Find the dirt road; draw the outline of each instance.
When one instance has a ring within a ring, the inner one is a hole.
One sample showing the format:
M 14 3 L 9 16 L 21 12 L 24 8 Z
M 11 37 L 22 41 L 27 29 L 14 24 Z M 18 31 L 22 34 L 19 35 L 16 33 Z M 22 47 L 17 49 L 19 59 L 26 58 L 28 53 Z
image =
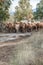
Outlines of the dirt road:
M 36 32 L 34 32 L 31 36 L 21 40 L 22 41 L 14 42 L 10 42 L 4 43 L 0 45 L 0 65 L 43 65 L 43 29 L 42 31 Z M 7 45 L 5 45 L 6 43 Z M 9 44 L 7 44 L 7 43 L 8 43 Z M 3 44 L 4 44 L 4 45 L 3 46 Z
M 30 33 L 6 33 L 8 34 L 3 33 L 1 34 L 0 32 L 0 43 L 3 42 L 14 41 L 19 38 L 29 36 L 31 35 L 31 31 Z

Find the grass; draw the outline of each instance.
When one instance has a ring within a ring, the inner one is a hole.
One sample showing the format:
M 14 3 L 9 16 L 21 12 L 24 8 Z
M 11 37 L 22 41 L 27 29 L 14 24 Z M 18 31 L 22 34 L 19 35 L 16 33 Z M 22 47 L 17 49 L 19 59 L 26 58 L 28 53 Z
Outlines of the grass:
M 13 46 L 13 45 L 12 46 L 5 46 L 5 47 L 2 47 L 0 48 L 0 61 L 3 62 L 7 63 L 7 64 L 5 64 L 6 65 L 8 64 L 8 65 L 43 65 L 43 30 L 40 31 L 38 32 L 34 32 L 32 33 L 32 36 L 22 40 L 21 42 L 17 42 L 21 44 L 18 44 Z M 4 65 L 4 64 L 3 65 Z

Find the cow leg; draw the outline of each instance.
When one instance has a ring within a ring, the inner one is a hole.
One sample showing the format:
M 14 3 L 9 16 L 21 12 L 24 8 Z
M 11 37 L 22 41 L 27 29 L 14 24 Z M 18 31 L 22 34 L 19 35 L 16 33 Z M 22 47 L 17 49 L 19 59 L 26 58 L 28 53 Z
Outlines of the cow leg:
M 31 31 L 32 33 L 32 29 L 31 27 Z
M 27 32 L 31 32 L 31 28 L 29 27 L 27 27 Z
M 17 32 L 16 28 L 13 28 L 12 32 L 13 30 L 13 33 L 15 33 Z
M 35 31 L 37 31 L 37 26 L 34 26 Z
M 29 27 L 27 27 L 27 32 L 29 32 Z
M 37 32 L 37 25 L 35 31 Z
M 25 27 L 23 30 L 23 33 L 25 33 Z
M 23 32 L 23 28 L 21 26 L 19 29 L 20 32 Z

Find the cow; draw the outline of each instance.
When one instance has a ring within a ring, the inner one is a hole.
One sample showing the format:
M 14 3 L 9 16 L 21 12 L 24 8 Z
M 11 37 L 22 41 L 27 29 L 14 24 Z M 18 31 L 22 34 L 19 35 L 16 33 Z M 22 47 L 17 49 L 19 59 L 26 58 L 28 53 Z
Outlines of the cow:
M 32 26 L 29 22 L 26 26 L 27 32 L 31 32 L 32 30 Z
M 7 26 L 8 32 L 11 33 L 12 31 L 12 23 L 8 23 Z
M 15 24 L 15 28 L 17 33 L 19 32 L 20 22 L 15 22 L 17 23 L 13 23 Z
M 43 22 L 39 22 L 41 21 L 37 22 L 36 27 L 37 25 L 37 30 L 43 29 Z
M 22 22 L 20 22 L 19 31 L 23 33 L 27 32 L 26 31 L 26 24 Z
M 40 30 L 40 23 L 36 23 L 37 29 L 38 30 Z
M 37 27 L 35 23 L 33 22 L 29 23 L 31 22 L 28 22 L 27 27 L 27 32 L 32 32 L 33 30 L 37 31 Z
M 38 31 L 37 30 L 37 28 L 36 23 L 32 22 L 31 24 L 32 26 L 32 30 Z
M 14 33 L 18 32 L 16 33 L 21 32 L 23 33 L 28 32 L 32 32 L 33 30 L 37 31 L 38 29 L 43 28 L 43 22 L 38 23 L 40 22 L 29 22 L 25 23 L 21 22 L 16 22 L 14 23 L 7 23 L 5 24 L 5 28 L 6 32 L 13 33 Z
M 6 23 L 6 32 L 10 33 L 13 32 L 12 29 L 13 25 L 12 27 L 12 23 Z

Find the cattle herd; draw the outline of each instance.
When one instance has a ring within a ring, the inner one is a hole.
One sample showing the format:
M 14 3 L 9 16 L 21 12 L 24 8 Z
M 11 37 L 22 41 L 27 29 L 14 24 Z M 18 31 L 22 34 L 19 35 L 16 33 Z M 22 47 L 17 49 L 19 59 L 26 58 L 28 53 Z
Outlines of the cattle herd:
M 29 23 L 31 22 L 25 23 L 21 22 L 17 22 L 15 23 L 4 23 L 0 24 L 0 32 L 11 33 L 15 33 L 19 32 L 23 33 L 28 32 L 32 32 L 33 30 L 37 31 L 43 28 L 43 22 L 33 22 Z

